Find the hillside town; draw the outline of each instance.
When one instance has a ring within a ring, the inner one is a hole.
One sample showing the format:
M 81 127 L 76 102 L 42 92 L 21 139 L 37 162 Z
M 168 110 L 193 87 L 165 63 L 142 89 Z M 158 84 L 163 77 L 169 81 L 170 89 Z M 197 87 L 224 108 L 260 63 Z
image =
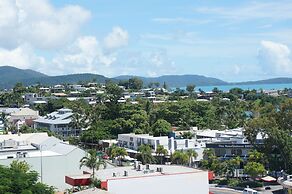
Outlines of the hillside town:
M 218 185 L 233 189 L 255 188 L 254 192 L 263 193 L 266 188 L 290 192 L 292 179 L 291 172 L 291 134 L 283 132 L 281 127 L 289 126 L 291 110 L 291 89 L 279 90 L 243 90 L 235 87 L 226 93 L 215 88 L 211 91 L 197 91 L 195 85 L 188 85 L 185 90 L 179 88 L 172 90 L 167 87 L 167 82 L 161 88 L 156 82 L 146 87 L 137 77 L 119 83 L 109 82 L 104 84 L 88 83 L 77 85 L 65 85 L 61 84 L 49 87 L 37 85 L 26 87 L 19 83 L 11 90 L 3 90 L 0 95 L 1 108 L 0 164 L 12 168 L 27 165 L 30 169 L 39 173 L 39 182 L 51 186 L 46 190 L 62 193 L 110 193 L 115 194 L 158 193 L 191 193 L 195 190 L 199 193 L 208 193 L 222 188 L 212 186 Z M 277 113 L 282 118 L 280 123 L 269 123 L 265 118 L 277 118 Z M 270 132 L 271 125 L 279 127 Z M 273 111 L 273 107 L 279 107 L 277 111 Z
M 197 0 L 30 0 L 0 0 L 0 194 L 292 194 L 292 0 L 219 0 L 215 1 Z

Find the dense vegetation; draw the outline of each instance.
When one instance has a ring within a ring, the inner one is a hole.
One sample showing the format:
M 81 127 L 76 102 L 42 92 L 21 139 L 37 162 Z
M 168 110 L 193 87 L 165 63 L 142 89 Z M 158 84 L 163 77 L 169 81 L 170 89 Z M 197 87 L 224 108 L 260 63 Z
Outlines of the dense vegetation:
M 26 162 L 22 161 L 13 161 L 9 167 L 1 166 L 0 167 L 0 193 L 7 194 L 16 194 L 14 193 L 21 194 L 53 194 L 54 192 L 54 188 L 48 186 L 42 183 L 38 182 L 38 173 L 35 171 L 31 171 L 30 168 Z
M 159 94 L 169 100 L 163 103 L 155 104 L 144 98 L 136 98 L 138 104 L 126 103 L 119 103 L 118 100 L 122 97 L 123 90 L 114 83 L 108 82 L 105 89 L 105 93 L 97 96 L 99 103 L 93 106 L 88 104 L 84 100 L 70 101 L 64 98 L 52 99 L 45 105 L 37 105 L 33 108 L 39 110 L 42 116 L 63 107 L 71 108 L 74 112 L 72 125 L 76 128 L 84 128 L 89 130 L 84 131 L 80 137 L 73 139 L 69 139 L 74 143 L 89 147 L 96 145 L 100 139 L 116 138 L 119 133 L 149 133 L 156 136 L 165 135 L 170 131 L 170 126 L 176 127 L 180 130 L 185 130 L 192 126 L 196 126 L 200 129 L 217 129 L 221 130 L 230 128 L 245 127 L 247 136 L 251 143 L 257 146 L 255 139 L 256 135 L 260 133 L 266 137 L 264 144 L 255 148 L 268 158 L 268 164 L 259 162 L 270 170 L 284 170 L 288 172 L 292 172 L 292 139 L 291 135 L 292 131 L 292 99 L 285 97 L 272 97 L 254 90 L 250 91 L 244 91 L 239 88 L 231 89 L 229 93 L 224 93 L 216 88 L 212 91 L 216 94 L 211 101 L 196 101 L 196 95 L 193 93 L 195 85 L 189 85 L 186 92 L 179 89 L 175 92 L 167 95 L 163 93 Z M 36 88 L 24 88 L 21 84 L 17 84 L 14 88 L 12 93 L 5 93 L 0 96 L 0 103 L 7 105 L 15 104 L 19 107 L 23 102 L 20 94 Z M 133 78 L 130 82 L 130 89 L 134 90 L 141 87 L 141 83 Z M 255 166 L 252 162 L 250 166 Z M 204 94 L 203 90 L 200 94 Z M 187 134 L 184 135 L 189 138 Z

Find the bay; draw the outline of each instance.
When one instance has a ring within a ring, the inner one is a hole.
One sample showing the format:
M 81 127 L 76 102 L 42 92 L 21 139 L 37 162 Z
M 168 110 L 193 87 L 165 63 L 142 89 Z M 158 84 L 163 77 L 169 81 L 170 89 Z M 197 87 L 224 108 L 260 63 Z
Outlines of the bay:
M 288 83 L 284 84 L 259 84 L 239 85 L 234 84 L 230 85 L 211 86 L 196 86 L 196 91 L 199 91 L 199 89 L 204 90 L 202 91 L 208 92 L 212 91 L 214 87 L 216 87 L 220 90 L 224 91 L 224 92 L 228 91 L 233 88 L 240 88 L 244 90 L 254 90 L 252 89 L 259 90 L 282 90 L 286 88 L 292 88 L 292 83 Z M 181 87 L 179 88 L 184 90 L 187 88 L 185 87 Z M 177 89 L 175 88 L 171 88 L 173 91 Z

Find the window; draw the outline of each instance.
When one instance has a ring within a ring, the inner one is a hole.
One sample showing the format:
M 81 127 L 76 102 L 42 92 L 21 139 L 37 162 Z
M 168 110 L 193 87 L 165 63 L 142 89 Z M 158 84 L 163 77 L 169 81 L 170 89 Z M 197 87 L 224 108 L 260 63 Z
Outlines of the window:
M 231 154 L 237 156 L 241 156 L 242 154 L 242 150 L 240 149 L 232 149 L 231 152 Z
M 160 141 L 158 140 L 156 140 L 156 144 L 159 145 L 160 145 Z

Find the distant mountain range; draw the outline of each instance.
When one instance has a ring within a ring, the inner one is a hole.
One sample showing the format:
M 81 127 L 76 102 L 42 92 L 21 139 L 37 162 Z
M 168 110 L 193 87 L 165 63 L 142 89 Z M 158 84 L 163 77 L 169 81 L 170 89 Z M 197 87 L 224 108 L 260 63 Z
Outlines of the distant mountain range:
M 20 82 L 27 86 L 30 85 L 36 84 L 38 83 L 50 86 L 62 83 L 67 83 L 71 84 L 76 83 L 80 81 L 89 81 L 96 80 L 96 82 L 100 83 L 104 83 L 107 79 L 111 79 L 101 75 L 85 73 L 83 74 L 73 74 L 69 75 L 51 76 L 46 75 L 29 69 L 25 70 L 24 70 L 9 66 L 1 66 L 0 69 L 0 88 L 4 89 L 5 88 L 11 88 L 18 82 Z
M 17 82 L 21 82 L 25 85 L 31 85 L 39 83 L 49 86 L 59 84 L 66 83 L 70 84 L 77 83 L 80 81 L 95 81 L 99 83 L 105 83 L 106 80 L 114 80 L 112 81 L 126 80 L 132 77 L 137 77 L 135 76 L 125 75 L 112 78 L 109 78 L 102 75 L 86 73 L 82 74 L 75 74 L 55 76 L 49 76 L 39 72 L 28 69 L 24 70 L 9 66 L 0 66 L 0 88 L 12 88 Z M 247 84 L 251 85 L 260 84 L 273 84 L 292 83 L 292 78 L 277 78 L 264 80 L 232 83 L 224 81 L 216 78 L 201 76 L 202 75 L 163 75 L 165 76 L 153 77 L 142 77 L 136 76 L 143 81 L 145 85 L 147 85 L 152 82 L 159 82 L 161 86 L 165 82 L 168 87 L 183 87 L 190 84 L 194 84 L 197 86 L 204 86 L 235 85 L 242 85 Z
M 159 82 L 161 86 L 164 82 L 170 87 L 183 87 L 190 84 L 194 84 L 197 86 L 204 86 L 221 85 L 225 85 L 229 84 L 229 83 L 216 78 L 202 76 L 200 75 L 163 75 L 165 76 L 153 77 L 142 77 L 136 76 L 140 79 L 144 81 L 142 82 L 146 85 L 147 85 L 152 82 Z M 124 75 L 126 76 L 119 76 L 114 78 L 114 79 L 121 80 L 126 80 L 134 76 Z

